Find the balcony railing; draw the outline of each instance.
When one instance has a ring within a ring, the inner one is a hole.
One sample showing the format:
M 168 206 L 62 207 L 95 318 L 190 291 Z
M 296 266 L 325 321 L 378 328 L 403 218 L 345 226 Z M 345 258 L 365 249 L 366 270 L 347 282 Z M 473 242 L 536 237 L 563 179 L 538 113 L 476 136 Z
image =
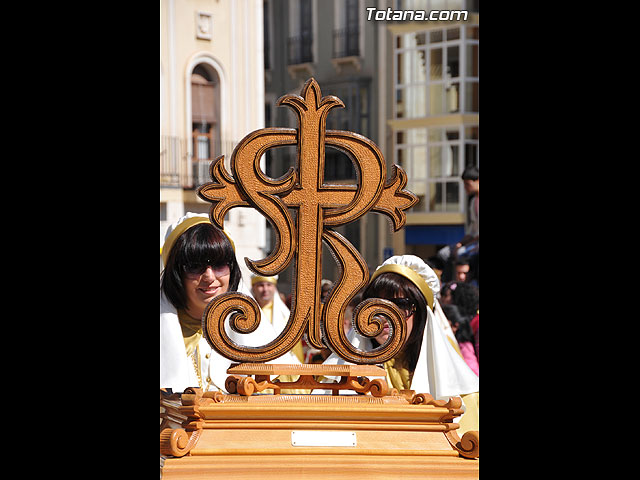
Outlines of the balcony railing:
M 166 136 L 161 135 L 160 140 L 160 187 L 175 187 L 189 189 L 196 188 L 205 183 L 210 181 L 209 168 L 212 160 L 221 155 L 225 155 L 225 162 L 229 167 L 230 157 L 237 142 L 224 142 L 215 148 L 211 159 L 199 159 L 195 156 L 190 156 L 187 147 L 187 140 L 178 137 Z
M 341 58 L 351 56 L 359 56 L 359 28 L 344 28 L 333 30 L 333 58 Z
M 312 50 L 312 35 L 304 34 L 299 36 L 291 37 L 287 39 L 288 54 L 287 61 L 288 65 L 292 65 L 305 63 L 309 63 L 313 61 Z
M 160 140 L 160 186 L 180 187 L 184 185 L 184 181 L 187 171 L 187 156 L 186 141 L 177 137 L 165 136 L 161 135 Z

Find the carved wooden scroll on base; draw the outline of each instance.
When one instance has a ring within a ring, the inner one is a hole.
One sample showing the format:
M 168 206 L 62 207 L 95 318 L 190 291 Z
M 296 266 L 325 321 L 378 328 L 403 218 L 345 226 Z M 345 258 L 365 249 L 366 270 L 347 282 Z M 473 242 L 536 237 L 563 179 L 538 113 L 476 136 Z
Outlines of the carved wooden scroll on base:
M 385 159 L 377 146 L 366 137 L 351 132 L 326 130 L 326 118 L 332 108 L 345 106 L 338 97 L 323 96 L 316 81 L 310 78 L 304 86 L 300 95 L 285 95 L 276 103 L 291 108 L 298 118 L 298 129 L 266 128 L 251 132 L 235 148 L 231 158 L 231 174 L 225 170 L 222 156 L 216 159 L 210 169 L 212 181 L 198 188 L 198 197 L 212 203 L 210 219 L 222 229 L 226 213 L 233 207 L 254 207 L 270 221 L 276 233 L 276 243 L 272 253 L 262 260 L 244 259 L 251 270 L 261 275 L 270 276 L 278 274 L 294 261 L 294 272 L 290 319 L 281 334 L 267 345 L 256 347 L 241 346 L 232 341 L 224 331 L 224 320 L 231 314 L 231 328 L 242 333 L 252 332 L 260 323 L 260 309 L 253 299 L 238 293 L 228 293 L 215 298 L 206 309 L 203 324 L 204 335 L 214 349 L 227 358 L 241 362 L 264 362 L 272 360 L 291 350 L 305 332 L 310 345 L 319 349 L 328 347 L 343 359 L 356 364 L 380 364 L 398 354 L 406 338 L 406 322 L 400 310 L 393 303 L 379 299 L 368 299 L 354 310 L 354 323 L 357 332 L 366 337 L 376 337 L 383 327 L 380 316 L 387 318 L 392 330 L 387 343 L 369 352 L 355 348 L 347 339 L 341 324 L 348 302 L 370 281 L 366 263 L 354 246 L 332 228 L 357 220 L 370 211 L 388 215 L 396 232 L 407 221 L 404 211 L 419 201 L 415 195 L 405 190 L 407 178 L 402 168 L 394 165 L 391 178 L 387 179 Z M 337 148 L 351 159 L 357 173 L 358 185 L 332 185 L 324 181 L 325 144 Z M 297 166 L 278 179 L 269 178 L 260 170 L 260 159 L 267 149 L 296 144 L 298 153 Z M 338 262 L 340 276 L 325 303 L 320 302 L 322 271 L 322 241 L 326 244 Z M 292 217 L 290 209 L 296 210 L 296 222 Z
M 385 379 L 381 378 L 370 380 L 366 375 L 372 376 L 385 377 L 386 373 L 384 369 L 376 366 L 362 365 L 322 365 L 310 364 L 302 365 L 256 364 L 244 363 L 239 365 L 234 365 L 226 371 L 232 375 L 225 381 L 225 389 L 230 393 L 236 393 L 246 396 L 261 392 L 267 389 L 274 389 L 274 394 L 280 394 L 280 389 L 316 389 L 331 390 L 335 396 L 342 390 L 350 390 L 362 394 L 370 393 L 373 397 L 381 397 L 391 394 L 396 389 L 390 389 Z M 279 375 L 300 375 L 299 379 L 292 382 L 284 382 L 270 377 Z M 324 383 L 317 380 L 318 376 L 325 377 L 341 377 L 337 383 Z M 255 378 L 250 377 L 255 374 Z

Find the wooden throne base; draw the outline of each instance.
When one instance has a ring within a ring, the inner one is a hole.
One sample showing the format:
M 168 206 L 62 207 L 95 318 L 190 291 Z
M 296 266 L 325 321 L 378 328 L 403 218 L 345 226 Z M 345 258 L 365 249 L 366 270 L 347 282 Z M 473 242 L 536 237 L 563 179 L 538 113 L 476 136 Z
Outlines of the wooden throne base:
M 344 479 L 360 480 L 427 479 L 479 479 L 478 461 L 452 457 L 386 455 L 380 456 L 347 454 L 310 454 L 275 455 L 271 454 L 245 456 L 223 455 L 213 457 L 193 456 L 180 459 L 166 459 L 162 479 L 185 478 L 199 478 L 252 480 L 274 478 L 297 480 L 316 479 L 321 480 Z
M 356 476 L 367 478 L 478 478 L 479 432 L 468 432 L 459 439 L 453 418 L 461 414 L 461 400 L 437 401 L 427 394 L 391 389 L 390 394 L 375 396 L 371 394 L 334 395 L 226 394 L 219 392 L 203 392 L 197 388 L 189 388 L 182 395 L 161 393 L 161 417 L 160 452 L 166 457 L 162 471 L 162 479 L 206 477 L 219 478 L 273 478 L 285 475 L 289 478 L 342 478 Z M 260 388 L 273 388 L 274 382 L 264 376 L 283 374 L 291 366 L 261 365 L 257 374 L 254 364 L 242 364 L 228 369 L 229 374 L 252 371 L 259 378 L 253 379 Z M 363 370 L 342 365 L 352 370 L 328 374 L 341 376 L 345 386 L 354 381 L 359 389 L 372 383 L 366 378 L 359 378 Z M 304 365 L 303 376 L 327 375 L 325 365 Z M 389 391 L 385 381 L 380 391 Z

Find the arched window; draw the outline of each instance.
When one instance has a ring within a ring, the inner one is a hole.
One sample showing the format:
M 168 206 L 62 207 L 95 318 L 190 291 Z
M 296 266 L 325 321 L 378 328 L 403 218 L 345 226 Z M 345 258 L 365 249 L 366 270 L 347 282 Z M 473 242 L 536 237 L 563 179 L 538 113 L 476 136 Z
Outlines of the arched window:
M 221 154 L 220 121 L 220 83 L 217 72 L 207 64 L 199 64 L 194 67 L 191 76 L 191 109 L 194 176 L 194 186 L 196 187 L 209 180 L 209 166 L 212 160 Z

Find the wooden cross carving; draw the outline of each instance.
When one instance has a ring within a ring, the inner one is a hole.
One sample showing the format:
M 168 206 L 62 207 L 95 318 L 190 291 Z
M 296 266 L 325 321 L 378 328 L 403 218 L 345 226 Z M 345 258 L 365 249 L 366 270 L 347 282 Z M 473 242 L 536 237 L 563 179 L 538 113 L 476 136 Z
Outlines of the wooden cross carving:
M 253 298 L 237 292 L 230 292 L 217 297 L 207 306 L 203 319 L 203 332 L 214 349 L 227 358 L 241 362 L 265 362 L 277 358 L 290 350 L 306 331 L 308 342 L 316 348 L 328 347 L 343 359 L 356 364 L 380 364 L 396 355 L 407 337 L 405 317 L 393 303 L 380 299 L 369 299 L 359 304 L 354 311 L 353 323 L 358 333 L 373 338 L 383 329 L 378 315 L 387 317 L 393 330 L 388 341 L 370 352 L 359 350 L 348 341 L 342 327 L 342 320 L 348 303 L 369 280 L 368 266 L 353 245 L 331 228 L 355 221 L 370 210 L 389 216 L 396 232 L 406 221 L 405 210 L 417 203 L 417 197 L 404 189 L 407 181 L 406 173 L 399 166 L 393 165 L 391 180 L 386 181 L 386 166 L 382 153 L 372 141 L 361 135 L 346 131 L 326 130 L 326 118 L 331 109 L 345 104 L 335 96 L 322 97 L 319 84 L 312 78 L 305 83 L 300 95 L 284 95 L 275 104 L 291 107 L 298 117 L 298 129 L 266 128 L 249 133 L 234 149 L 231 159 L 231 174 L 227 172 L 221 156 L 213 161 L 210 168 L 212 181 L 201 186 L 197 192 L 199 197 L 212 203 L 210 214 L 212 222 L 222 228 L 226 213 L 233 207 L 254 207 L 272 223 L 277 239 L 273 252 L 263 260 L 244 259 L 250 269 L 260 275 L 273 276 L 283 271 L 291 262 L 295 261 L 290 318 L 282 333 L 267 345 L 256 347 L 239 346 L 229 338 L 224 329 L 225 319 L 231 314 L 230 327 L 237 332 L 250 333 L 259 326 L 260 308 Z M 325 145 L 330 145 L 347 154 L 354 164 L 357 174 L 357 185 L 333 185 L 324 182 Z M 286 145 L 297 145 L 297 165 L 278 179 L 267 177 L 260 169 L 260 159 L 267 149 Z M 320 302 L 322 253 L 321 242 L 325 242 L 339 264 L 340 276 L 325 303 Z M 297 209 L 297 222 L 293 221 L 288 209 Z

